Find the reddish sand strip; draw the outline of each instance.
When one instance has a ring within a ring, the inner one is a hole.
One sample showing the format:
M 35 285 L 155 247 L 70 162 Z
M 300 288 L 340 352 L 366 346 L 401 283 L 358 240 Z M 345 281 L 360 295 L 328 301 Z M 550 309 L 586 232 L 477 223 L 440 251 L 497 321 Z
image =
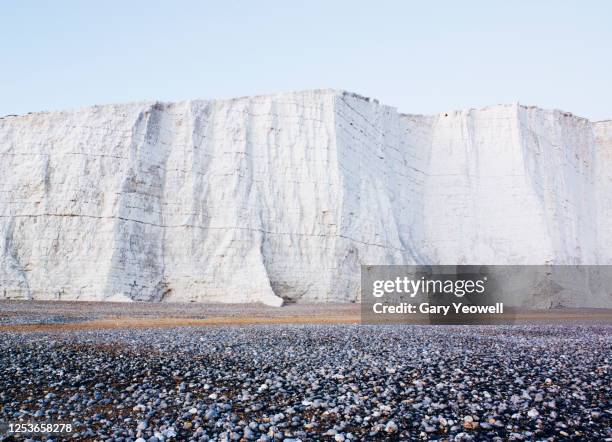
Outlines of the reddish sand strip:
M 203 319 L 183 318 L 144 318 L 128 317 L 108 318 L 81 322 L 62 324 L 44 324 L 4 325 L 0 326 L 0 331 L 22 331 L 26 332 L 37 331 L 56 331 L 90 329 L 144 328 L 157 328 L 187 326 L 232 326 L 266 324 L 357 324 L 361 319 L 357 316 L 280 316 L 276 317 L 215 317 Z

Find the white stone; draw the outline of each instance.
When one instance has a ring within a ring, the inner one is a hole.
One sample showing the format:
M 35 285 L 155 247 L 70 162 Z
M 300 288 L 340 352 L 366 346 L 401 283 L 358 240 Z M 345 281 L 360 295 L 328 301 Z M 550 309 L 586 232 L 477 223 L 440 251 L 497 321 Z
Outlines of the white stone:
M 539 416 L 539 413 L 537 409 L 533 408 L 528 411 L 527 415 L 532 418 L 535 418 Z
M 373 100 L 340 91 L 324 90 L 225 100 L 107 105 L 69 111 L 37 113 L 0 119 L 0 297 L 23 299 L 250 302 L 280 305 L 284 299 L 311 302 L 358 301 L 360 264 L 612 264 L 612 122 L 592 122 L 560 111 L 521 106 L 517 104 L 443 113 L 434 116 L 404 115 Z M 569 296 L 521 299 L 524 305 L 549 307 L 554 304 L 592 306 L 609 305 L 609 295 L 577 300 Z

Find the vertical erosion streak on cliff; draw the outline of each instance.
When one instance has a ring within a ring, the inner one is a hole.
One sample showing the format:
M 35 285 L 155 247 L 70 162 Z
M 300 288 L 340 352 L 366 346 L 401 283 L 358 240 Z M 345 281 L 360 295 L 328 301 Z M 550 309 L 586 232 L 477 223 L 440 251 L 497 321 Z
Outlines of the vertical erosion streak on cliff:
M 594 139 L 596 150 L 596 158 L 594 166 L 595 170 L 595 180 L 596 186 L 595 190 L 597 209 L 597 254 L 598 262 L 602 264 L 612 264 L 612 254 L 610 249 L 612 242 L 612 120 L 608 120 L 594 123 Z
M 266 247 L 276 232 L 278 225 L 270 213 L 269 206 L 265 204 L 265 187 L 267 182 L 273 179 L 270 175 L 270 160 L 268 156 L 268 140 L 262 135 L 268 131 L 268 124 L 274 124 L 274 102 L 270 100 L 251 100 L 243 106 L 238 106 L 244 114 L 241 124 L 241 141 L 236 145 L 237 151 L 241 153 L 237 169 L 241 175 L 235 190 L 236 196 L 244 198 L 236 224 L 242 228 L 243 219 L 247 221 L 246 230 L 250 243 L 245 257 L 246 261 L 242 269 L 237 269 L 234 278 L 243 281 L 244 286 L 239 288 L 252 300 L 260 300 L 271 305 L 282 305 L 283 299 L 272 288 L 274 276 L 269 267 L 275 250 L 267 251 Z M 272 194 L 273 205 L 279 195 Z M 272 227 L 267 225 L 266 220 L 273 221 Z M 281 188 L 284 183 L 277 183 Z M 245 269 L 248 276 L 244 275 Z
M 31 294 L 27 278 L 27 274 L 20 260 L 18 253 L 18 248 L 14 243 L 15 218 L 4 218 L 0 220 L 0 246 L 0 294 L 3 298 L 22 299 L 31 299 Z
M 337 175 L 334 170 L 333 94 L 317 91 L 307 93 L 286 94 L 269 97 L 255 97 L 248 102 L 248 121 L 245 129 L 248 149 L 243 170 L 252 181 L 247 193 L 249 200 L 248 206 L 239 219 L 240 225 L 249 229 L 253 248 L 249 253 L 252 280 L 257 281 L 264 277 L 269 282 L 270 294 L 286 301 L 304 300 L 321 301 L 330 300 L 330 290 L 336 275 L 332 269 L 335 261 L 334 246 L 336 239 L 336 207 L 338 195 Z M 275 299 L 265 294 L 263 279 L 260 288 L 265 303 Z
M 196 101 L 183 102 L 174 107 L 176 135 L 166 161 L 165 182 L 163 199 L 165 232 L 164 238 L 165 300 L 175 301 L 200 300 L 206 294 L 202 287 L 206 270 L 214 258 L 207 250 L 211 238 L 209 226 L 211 221 L 210 196 L 212 186 L 209 173 L 213 156 L 208 144 L 211 137 L 210 122 L 211 107 L 208 102 Z
M 443 113 L 437 116 L 432 127 L 431 150 L 427 161 L 424 191 L 424 249 L 431 263 L 446 264 L 518 264 L 543 263 L 543 256 L 548 256 L 548 236 L 542 231 L 540 205 L 536 203 L 524 160 L 523 144 L 516 120 L 517 105 Z
M 252 291 L 251 297 L 265 299 L 267 303 L 281 304 L 286 300 L 291 300 L 290 285 L 285 282 L 282 270 L 275 259 L 279 242 L 284 243 L 282 224 L 284 213 L 278 213 L 278 201 L 283 200 L 281 194 L 286 191 L 287 184 L 276 169 L 281 166 L 278 161 L 282 149 L 289 146 L 279 146 L 275 136 L 279 128 L 279 103 L 275 100 L 256 100 L 250 100 L 244 111 L 246 115 L 245 120 L 244 156 L 241 169 L 246 172 L 245 180 L 248 184 L 248 198 L 246 211 L 252 219 L 248 226 L 252 243 L 248 254 L 250 278 L 257 281 L 256 285 L 242 289 Z M 286 211 L 290 211 L 290 207 L 285 207 Z M 285 245 L 280 247 L 289 248 Z
M 335 118 L 338 168 L 342 185 L 341 219 L 337 247 L 337 278 L 339 282 L 335 291 L 348 294 L 350 300 L 358 300 L 360 265 L 381 263 L 392 264 L 414 264 L 422 258 L 416 250 L 417 244 L 416 236 L 420 234 L 423 204 L 422 199 L 424 165 L 421 153 L 422 141 L 420 137 L 409 135 L 410 125 L 392 108 L 353 94 L 344 93 L 337 96 Z
M 595 175 L 594 168 L 596 153 L 592 126 L 589 121 L 560 111 L 546 111 L 535 108 L 518 107 L 517 121 L 520 131 L 520 140 L 527 184 L 531 190 L 535 207 L 531 210 L 523 210 L 525 216 L 537 217 L 542 235 L 537 239 L 540 244 L 548 244 L 546 255 L 527 263 L 570 264 L 597 264 L 596 249 L 596 227 Z
M 259 100 L 254 98 L 255 104 L 249 99 L 182 103 L 177 112 L 184 116 L 176 130 L 177 134 L 168 161 L 168 174 L 164 199 L 166 207 L 165 216 L 166 224 L 165 259 L 167 294 L 166 301 L 262 302 L 278 306 L 283 300 L 274 294 L 270 284 L 270 276 L 263 250 L 268 233 L 262 221 L 270 216 L 263 203 L 264 181 L 269 181 L 261 170 L 265 165 L 265 146 L 260 138 L 268 132 L 263 131 L 259 119 L 268 119 L 270 111 L 267 97 Z
M 264 266 L 275 294 L 290 302 L 298 300 L 330 301 L 337 274 L 334 269 L 339 196 L 339 189 L 334 152 L 335 146 L 333 94 L 314 91 L 306 94 L 290 94 L 260 102 L 254 101 L 251 106 L 253 114 L 251 136 L 256 160 L 253 164 L 255 182 L 259 189 L 260 210 L 258 219 L 261 224 L 263 244 L 261 248 Z
M 160 301 L 165 292 L 164 271 L 164 222 L 162 213 L 164 184 L 167 153 L 171 143 L 172 126 L 164 105 L 157 103 L 140 113 L 133 127 L 132 138 L 128 153 L 129 157 L 125 166 L 124 176 L 114 210 L 115 214 L 113 252 L 105 293 L 113 299 L 126 299 L 146 301 Z
M 428 264 L 436 262 L 432 256 L 424 237 L 426 213 L 425 198 L 425 184 L 427 180 L 432 149 L 433 127 L 437 117 L 420 115 L 400 114 L 399 123 L 400 150 L 404 154 L 398 173 L 405 178 L 397 183 L 398 193 L 397 201 L 406 203 L 399 206 L 400 210 L 395 212 L 402 246 L 407 257 L 405 263 Z

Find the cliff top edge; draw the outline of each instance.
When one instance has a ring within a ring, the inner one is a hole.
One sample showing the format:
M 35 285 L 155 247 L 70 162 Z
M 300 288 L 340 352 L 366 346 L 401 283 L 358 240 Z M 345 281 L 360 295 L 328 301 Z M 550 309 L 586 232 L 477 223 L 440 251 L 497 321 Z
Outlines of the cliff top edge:
M 349 97 L 371 103 L 375 105 L 397 110 L 395 106 L 386 105 L 377 99 L 342 89 L 327 88 L 329 89 L 315 89 L 296 91 L 291 91 L 229 98 L 211 99 L 193 99 L 173 101 L 148 100 L 90 105 L 58 110 L 46 110 L 29 112 L 24 114 L 8 114 L 0 116 L 0 120 L 16 118 L 22 118 L 34 115 L 55 114 L 69 113 L 92 109 L 110 107 L 117 108 L 133 106 L 151 106 L 157 104 L 168 106 L 197 102 L 202 103 L 229 103 L 243 101 L 253 101 L 272 98 L 277 99 L 300 96 L 300 97 L 333 95 L 340 97 Z M 468 114 L 472 112 L 480 112 L 489 110 L 516 106 L 524 109 L 554 113 L 564 116 L 589 121 L 593 123 L 611 123 L 612 119 L 592 121 L 588 119 L 563 110 L 552 108 L 544 108 L 532 105 L 524 105 L 517 102 L 512 103 L 502 103 L 480 107 L 447 110 L 432 114 L 408 113 L 398 111 L 399 115 L 407 117 L 432 117 L 440 115 L 451 115 Z

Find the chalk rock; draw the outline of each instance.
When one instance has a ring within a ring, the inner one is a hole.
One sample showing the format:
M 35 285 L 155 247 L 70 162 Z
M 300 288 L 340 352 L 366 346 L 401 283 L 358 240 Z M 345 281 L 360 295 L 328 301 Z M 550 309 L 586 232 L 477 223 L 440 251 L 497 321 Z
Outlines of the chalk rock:
M 358 300 L 360 264 L 611 264 L 612 241 L 612 122 L 592 122 L 563 112 L 513 105 L 443 113 L 434 116 L 404 115 L 373 100 L 342 91 L 319 90 L 226 100 L 141 103 L 99 106 L 63 112 L 44 112 L 0 119 L 0 297 L 23 299 L 252 302 L 280 305 L 284 301 L 345 302 Z M 562 299 L 560 304 L 594 306 L 610 300 L 595 298 L 578 300 Z M 550 307 L 551 299 L 535 302 Z

